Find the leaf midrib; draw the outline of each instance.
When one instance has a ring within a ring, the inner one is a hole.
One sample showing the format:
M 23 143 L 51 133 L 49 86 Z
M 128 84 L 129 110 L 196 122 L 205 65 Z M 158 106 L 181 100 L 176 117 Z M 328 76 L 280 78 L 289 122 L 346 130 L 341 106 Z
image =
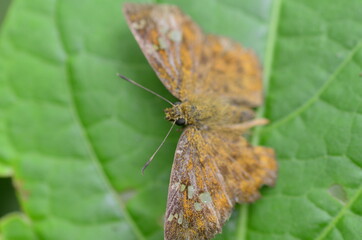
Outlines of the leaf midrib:
M 271 73 L 274 57 L 275 49 L 277 34 L 280 18 L 280 12 L 282 0 L 277 0 L 272 3 L 271 18 L 270 16 L 271 22 L 267 40 L 266 45 L 264 65 L 263 83 L 264 89 L 264 96 L 265 100 L 269 92 L 269 82 L 271 78 Z M 236 235 L 236 239 L 241 240 L 247 239 L 249 205 L 245 204 L 240 208 L 240 216 L 238 220 L 238 230 Z M 251 141 L 252 145 L 259 145 L 260 139 L 261 128 L 259 127 L 254 129 Z M 262 105 L 257 111 L 257 118 L 263 117 L 265 113 L 265 105 Z

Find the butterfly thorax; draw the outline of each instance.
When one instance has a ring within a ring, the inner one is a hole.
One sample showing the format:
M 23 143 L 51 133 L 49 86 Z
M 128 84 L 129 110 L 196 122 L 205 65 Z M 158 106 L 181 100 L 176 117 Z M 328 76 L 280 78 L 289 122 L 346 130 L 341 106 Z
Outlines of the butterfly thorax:
M 172 122 L 176 122 L 177 125 L 184 125 L 207 126 L 219 122 L 226 110 L 226 106 L 224 106 L 214 99 L 209 97 L 196 97 L 193 99 L 184 101 L 179 103 L 175 103 L 173 107 L 165 109 L 166 119 Z

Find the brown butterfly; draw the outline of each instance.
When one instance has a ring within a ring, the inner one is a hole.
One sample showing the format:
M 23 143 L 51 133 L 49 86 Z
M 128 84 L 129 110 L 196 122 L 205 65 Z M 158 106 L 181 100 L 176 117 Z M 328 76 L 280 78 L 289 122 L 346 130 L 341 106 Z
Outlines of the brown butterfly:
M 263 185 L 274 185 L 277 168 L 273 150 L 269 148 L 251 146 L 242 135 L 252 126 L 266 124 L 266 119 L 254 119 L 255 115 L 251 108 L 258 106 L 262 103 L 262 90 L 261 69 L 254 53 L 228 38 L 206 34 L 187 16 L 176 7 L 171 5 L 141 4 L 128 3 L 124 5 L 124 11 L 128 24 L 142 51 L 164 85 L 180 102 L 165 110 L 166 119 L 178 125 L 184 126 L 184 130 L 178 142 L 171 174 L 165 220 L 165 240 L 203 240 L 212 238 L 221 231 L 223 225 L 230 215 L 235 203 L 253 202 L 260 197 L 259 188 Z

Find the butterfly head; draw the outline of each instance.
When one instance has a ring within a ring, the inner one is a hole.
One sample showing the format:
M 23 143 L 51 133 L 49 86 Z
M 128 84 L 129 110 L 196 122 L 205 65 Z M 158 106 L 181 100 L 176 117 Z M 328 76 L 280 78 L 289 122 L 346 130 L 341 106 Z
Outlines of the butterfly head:
M 182 126 L 195 125 L 199 126 L 204 125 L 209 125 L 213 120 L 218 119 L 218 115 L 222 114 L 222 110 L 220 106 L 214 104 L 211 98 L 199 98 L 194 99 L 186 100 L 182 102 L 177 102 L 173 104 L 173 106 L 164 110 L 167 120 L 173 122 L 177 125 Z
M 163 111 L 165 111 L 166 118 L 168 121 L 175 122 L 176 125 L 181 126 L 185 126 L 189 124 L 189 120 L 187 116 L 188 115 L 185 108 L 185 104 L 180 102 L 175 102 L 171 108 L 167 108 Z

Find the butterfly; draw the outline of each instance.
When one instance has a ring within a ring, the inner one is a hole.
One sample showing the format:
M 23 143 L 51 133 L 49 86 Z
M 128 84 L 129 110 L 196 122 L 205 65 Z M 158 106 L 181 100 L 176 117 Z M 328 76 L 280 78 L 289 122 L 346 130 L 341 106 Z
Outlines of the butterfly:
M 273 149 L 249 144 L 243 135 L 253 126 L 266 124 L 266 119 L 255 119 L 254 108 L 262 104 L 262 91 L 261 68 L 254 53 L 229 38 L 203 33 L 199 26 L 194 22 L 177 7 L 172 5 L 125 3 L 123 10 L 129 27 L 145 56 L 163 84 L 180 101 L 165 109 L 166 119 L 184 128 L 177 145 L 170 180 L 164 226 L 165 240 L 201 240 L 212 239 L 216 234 L 221 232 L 222 227 L 229 217 L 235 204 L 252 202 L 260 197 L 259 189 L 263 185 L 273 186 L 277 175 L 277 166 Z

